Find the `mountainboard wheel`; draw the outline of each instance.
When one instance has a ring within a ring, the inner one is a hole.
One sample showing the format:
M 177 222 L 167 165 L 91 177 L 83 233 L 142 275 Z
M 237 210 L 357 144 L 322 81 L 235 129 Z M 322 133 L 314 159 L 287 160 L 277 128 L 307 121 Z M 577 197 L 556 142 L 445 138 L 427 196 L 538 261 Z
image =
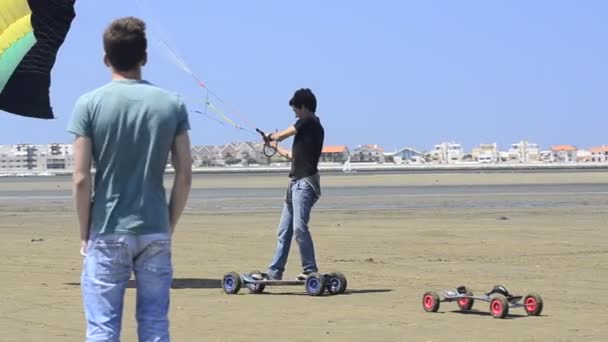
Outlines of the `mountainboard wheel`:
M 329 294 L 334 295 L 339 294 L 343 294 L 347 287 L 347 279 L 342 273 L 338 272 L 330 273 L 327 282 L 327 290 Z
M 230 273 L 225 274 L 222 280 L 222 287 L 225 293 L 228 294 L 236 294 L 239 292 L 242 285 L 242 281 L 240 276 L 238 273 L 234 272 L 228 272 Z
M 491 299 L 490 304 L 490 312 L 493 317 L 501 319 L 507 316 L 509 309 L 509 305 L 507 300 L 505 296 L 501 294 L 495 294 L 493 298 Z
M 463 298 L 459 300 L 458 299 L 457 304 L 458 306 L 461 310 L 466 311 L 471 310 L 472 307 L 474 303 L 474 299 L 472 298 Z M 467 296 L 473 296 L 473 292 L 463 286 L 464 290 L 464 294 Z
M 310 273 L 305 282 L 305 287 L 306 293 L 312 296 L 318 296 L 322 295 L 326 287 L 325 280 L 325 276 L 319 273 Z
M 261 283 L 246 283 L 246 286 L 250 292 L 250 293 L 254 294 L 258 294 L 263 293 L 264 290 L 266 285 Z M 256 270 L 251 272 L 250 271 L 250 275 L 257 275 L 259 276 L 255 278 L 261 278 L 262 280 L 263 276 L 262 272 Z
M 439 308 L 440 304 L 440 302 L 439 295 L 434 291 L 426 291 L 422 297 L 422 303 L 423 309 L 427 312 L 437 312 Z
M 542 298 L 539 294 L 533 293 L 529 293 L 524 299 L 524 307 L 527 314 L 533 316 L 538 316 L 542 312 L 543 306 L 543 302 Z

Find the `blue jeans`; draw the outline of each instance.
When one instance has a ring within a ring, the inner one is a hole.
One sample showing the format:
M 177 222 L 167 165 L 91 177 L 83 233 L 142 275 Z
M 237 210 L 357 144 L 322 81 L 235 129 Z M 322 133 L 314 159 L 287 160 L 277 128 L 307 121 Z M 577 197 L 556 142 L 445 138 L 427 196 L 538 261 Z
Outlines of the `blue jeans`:
M 172 280 L 171 245 L 170 234 L 129 235 L 113 234 L 92 237 L 89 241 L 83 264 L 82 278 L 81 282 L 87 328 L 86 341 L 91 342 L 97 341 L 114 342 L 120 341 L 124 294 L 132 272 L 135 274 L 136 288 L 136 317 L 138 325 L 139 342 L 170 342 L 168 316 L 171 284 Z
M 292 238 L 295 232 L 295 239 L 298 245 L 300 252 L 302 268 L 304 272 L 317 272 L 318 270 L 315 258 L 314 246 L 308 224 L 312 208 L 318 199 L 313 188 L 304 180 L 300 179 L 291 184 L 292 198 L 291 202 L 285 202 L 279 224 L 277 234 L 277 244 L 274 257 L 268 269 L 268 273 L 272 278 L 281 279 L 286 265 L 290 249 Z

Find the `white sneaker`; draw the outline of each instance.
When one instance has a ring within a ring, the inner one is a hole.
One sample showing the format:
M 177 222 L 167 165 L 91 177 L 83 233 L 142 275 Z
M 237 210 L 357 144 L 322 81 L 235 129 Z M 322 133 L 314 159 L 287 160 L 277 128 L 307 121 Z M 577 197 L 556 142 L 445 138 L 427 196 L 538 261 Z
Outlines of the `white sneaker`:
M 296 278 L 299 281 L 305 281 L 310 275 L 311 274 L 315 272 L 305 271 L 298 275 Z

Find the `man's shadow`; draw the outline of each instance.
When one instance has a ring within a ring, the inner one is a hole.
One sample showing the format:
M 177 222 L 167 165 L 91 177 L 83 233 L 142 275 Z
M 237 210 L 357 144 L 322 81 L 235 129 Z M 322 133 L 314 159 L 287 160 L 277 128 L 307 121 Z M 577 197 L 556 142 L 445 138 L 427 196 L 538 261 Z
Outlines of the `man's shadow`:
M 194 278 L 174 278 L 172 284 L 171 289 L 217 289 L 221 288 L 221 279 Z M 130 279 L 127 284 L 127 288 L 132 289 L 136 288 L 136 283 L 134 279 Z M 78 282 L 71 283 L 66 283 L 66 285 L 77 286 L 82 285 Z
M 470 315 L 487 316 L 491 316 L 490 312 L 473 309 L 471 310 L 466 311 L 460 310 L 454 310 L 449 312 L 454 313 L 465 315 Z M 513 313 L 509 312 L 505 318 L 506 319 L 515 319 L 519 318 L 528 317 L 528 315 L 526 314 L 517 314 Z M 544 315 L 539 315 L 539 317 L 542 317 L 546 315 Z
M 184 289 L 222 289 L 221 279 L 195 278 L 174 278 L 172 284 L 171 288 L 175 290 Z M 393 291 L 392 289 L 348 289 L 341 295 L 375 294 L 373 293 L 385 293 Z M 305 291 L 299 292 L 294 291 L 280 292 L 273 292 L 267 291 L 274 287 L 268 286 L 266 291 L 261 294 L 274 295 L 301 295 L 308 296 Z M 132 289 L 136 289 L 136 283 L 134 279 L 130 279 L 127 284 L 127 288 Z M 71 283 L 65 283 L 65 285 L 76 286 L 80 286 L 80 282 L 75 282 Z M 243 285 L 241 291 L 247 291 L 246 287 Z
M 344 293 L 339 295 L 349 295 L 364 294 L 385 293 L 393 291 L 392 289 L 347 289 Z M 297 292 L 292 290 L 284 292 L 278 292 L 281 290 L 277 290 L 277 292 L 272 292 L 268 291 L 271 287 L 266 287 L 266 291 L 260 294 L 262 295 L 283 296 L 310 296 L 305 291 Z M 326 291 L 323 296 L 330 296 Z

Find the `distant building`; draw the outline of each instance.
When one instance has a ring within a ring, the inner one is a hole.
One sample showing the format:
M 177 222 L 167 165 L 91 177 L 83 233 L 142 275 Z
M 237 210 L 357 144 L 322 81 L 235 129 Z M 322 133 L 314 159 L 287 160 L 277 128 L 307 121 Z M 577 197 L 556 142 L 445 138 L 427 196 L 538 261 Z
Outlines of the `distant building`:
M 434 149 L 430 153 L 431 160 L 442 163 L 454 163 L 463 159 L 465 154 L 461 144 L 457 143 L 449 142 L 444 142 L 434 146 Z
M 46 170 L 72 170 L 74 167 L 73 144 L 49 144 L 46 151 L 41 151 L 41 159 L 46 159 Z
M 591 162 L 608 162 L 608 146 L 602 145 L 603 146 L 590 148 L 589 150 L 591 154 Z
M 255 163 L 262 162 L 265 157 L 264 155 L 263 157 L 262 146 L 264 146 L 260 143 L 248 142 L 237 142 L 224 145 L 220 150 L 219 153 L 224 160 L 226 164 L 245 163 L 243 164 L 251 163 Z
M 390 154 L 394 162 L 399 164 L 402 163 L 419 162 L 423 162 L 424 158 L 422 153 L 412 148 L 408 147 L 404 147 L 396 152 Z
M 580 149 L 577 151 L 576 160 L 578 162 L 591 162 L 592 155 L 590 151 L 585 149 Z
M 553 159 L 553 152 L 550 150 L 541 150 L 539 153 L 539 161 L 549 163 L 551 163 Z
M 322 162 L 326 162 L 343 163 L 347 161 L 350 157 L 350 153 L 348 147 L 345 145 L 340 145 L 336 146 L 324 146 L 321 153 L 320 160 Z
M 236 159 L 237 155 L 237 144 L 233 143 L 230 143 L 223 146 L 222 147 L 220 153 L 223 159 Z
M 261 143 L 253 142 L 243 142 L 237 145 L 236 153 L 236 157 L 242 160 L 243 163 L 248 164 L 254 164 L 259 162 L 266 157 L 263 156 L 262 147 L 263 146 Z
M 540 150 L 538 144 L 534 143 L 530 143 L 527 141 L 521 141 L 511 145 L 507 155 L 508 160 L 514 162 L 519 162 L 523 163 L 530 162 L 536 162 L 540 161 Z
M 374 145 L 370 144 L 366 145 L 359 145 L 353 152 L 351 161 L 356 162 L 369 162 L 384 163 L 384 149 L 383 149 L 377 145 L 373 144 Z
M 498 148 L 496 143 L 489 144 L 481 144 L 473 149 L 471 155 L 472 160 L 477 161 L 481 163 L 494 163 L 498 162 L 500 157 Z
M 218 165 L 220 164 L 219 160 L 222 160 L 223 164 L 223 159 L 221 156 L 221 147 L 212 145 L 206 145 L 202 146 L 192 146 L 191 151 L 193 162 L 193 166 L 197 167 Z
M 577 153 L 578 149 L 574 146 L 570 145 L 557 145 L 551 147 L 551 157 L 550 162 L 577 162 Z
M 47 168 L 47 157 L 49 148 L 49 145 L 35 144 L 20 144 L 16 145 L 5 145 L 0 151 L 0 171 L 45 171 Z M 50 164 L 53 165 L 53 159 Z

